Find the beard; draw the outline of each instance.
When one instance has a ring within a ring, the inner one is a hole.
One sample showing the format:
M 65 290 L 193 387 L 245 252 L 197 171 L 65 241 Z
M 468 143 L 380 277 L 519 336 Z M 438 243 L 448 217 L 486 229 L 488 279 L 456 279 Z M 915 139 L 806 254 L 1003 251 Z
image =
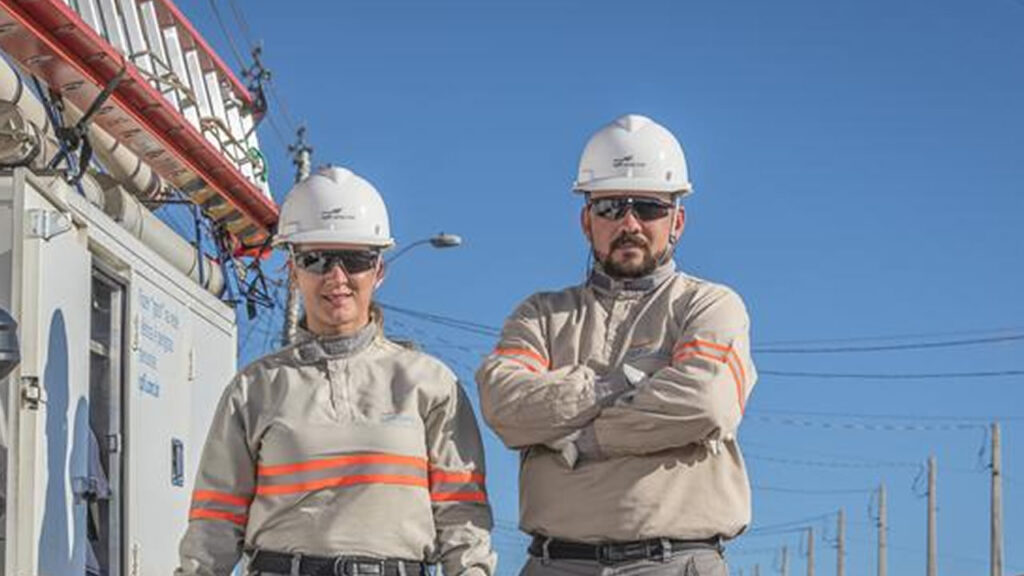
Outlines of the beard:
M 603 255 L 594 250 L 594 259 L 600 263 L 604 272 L 614 278 L 623 278 L 628 279 L 639 278 L 652 273 L 657 268 L 661 255 L 655 256 L 647 242 L 643 237 L 637 234 L 622 234 L 611 243 L 608 253 Z M 641 260 L 615 261 L 612 256 L 616 249 L 627 247 L 638 248 L 643 254 Z

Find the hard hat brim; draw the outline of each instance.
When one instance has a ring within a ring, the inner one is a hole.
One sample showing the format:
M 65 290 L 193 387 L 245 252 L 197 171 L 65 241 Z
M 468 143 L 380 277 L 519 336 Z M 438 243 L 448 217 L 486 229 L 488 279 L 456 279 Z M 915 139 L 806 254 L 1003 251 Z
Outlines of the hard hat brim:
M 574 183 L 573 192 L 583 194 L 592 192 L 615 191 L 623 191 L 650 192 L 672 194 L 680 196 L 686 196 L 692 192 L 692 185 L 688 182 L 681 184 L 652 179 L 629 177 L 612 177 L 587 181 L 586 184 Z
M 382 239 L 377 237 L 345 235 L 343 239 L 337 231 L 327 230 L 316 230 L 305 232 L 297 233 L 282 237 L 275 238 L 273 246 L 278 247 L 289 245 L 320 243 L 331 243 L 364 245 L 385 250 L 394 246 L 395 242 L 393 238 Z

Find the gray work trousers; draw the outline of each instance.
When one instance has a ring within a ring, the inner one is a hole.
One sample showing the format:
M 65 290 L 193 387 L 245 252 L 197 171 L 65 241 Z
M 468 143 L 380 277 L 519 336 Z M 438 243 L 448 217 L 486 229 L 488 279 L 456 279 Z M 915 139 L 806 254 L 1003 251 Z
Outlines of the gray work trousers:
M 520 576 L 729 576 L 728 566 L 722 554 L 714 549 L 675 552 L 663 560 L 639 560 L 614 564 L 604 564 L 590 560 L 564 560 L 544 559 L 530 556 L 520 573 Z

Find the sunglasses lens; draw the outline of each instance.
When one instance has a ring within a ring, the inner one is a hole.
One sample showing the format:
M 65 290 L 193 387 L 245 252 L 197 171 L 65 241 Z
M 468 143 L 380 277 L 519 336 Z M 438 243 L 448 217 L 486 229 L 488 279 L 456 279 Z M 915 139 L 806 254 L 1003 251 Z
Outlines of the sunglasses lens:
M 323 274 L 326 266 L 326 259 L 324 253 L 316 251 L 298 253 L 294 257 L 294 261 L 298 267 L 308 272 L 315 274 Z
M 668 215 L 671 208 L 670 206 L 654 201 L 634 201 L 632 205 L 634 212 L 639 219 L 643 221 L 650 221 L 662 218 Z
M 332 269 L 339 264 L 347 274 L 357 274 L 368 271 L 376 266 L 379 256 L 376 251 L 312 251 L 297 253 L 294 258 L 297 266 L 310 273 L 321 275 Z
M 613 220 L 618 220 L 624 217 L 631 208 L 640 221 L 650 221 L 662 218 L 668 215 L 672 208 L 672 204 L 667 204 L 654 200 L 617 197 L 619 198 L 604 198 L 593 201 L 590 206 L 593 214 L 604 219 Z
M 613 220 L 617 220 L 624 217 L 628 208 L 628 204 L 624 199 L 618 198 L 606 198 L 593 201 L 591 207 L 593 214 L 604 219 Z
M 349 274 L 356 274 L 368 271 L 376 265 L 378 258 L 377 252 L 361 251 L 350 251 L 348 252 L 340 252 L 336 253 L 344 268 Z

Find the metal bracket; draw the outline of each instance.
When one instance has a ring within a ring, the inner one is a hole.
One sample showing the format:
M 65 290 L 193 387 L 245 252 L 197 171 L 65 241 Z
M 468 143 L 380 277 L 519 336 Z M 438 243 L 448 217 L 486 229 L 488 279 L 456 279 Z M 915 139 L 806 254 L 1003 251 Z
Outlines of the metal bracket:
M 106 435 L 107 445 L 107 451 L 110 453 L 117 453 L 121 452 L 122 446 L 122 437 L 120 433 L 114 433 Z
M 35 411 L 39 409 L 40 404 L 45 404 L 44 392 L 37 377 L 22 377 L 21 393 L 22 403 L 26 409 Z
M 64 126 L 62 122 L 63 104 L 59 94 L 51 90 L 50 95 L 56 113 L 51 114 L 51 121 L 54 126 L 56 135 L 61 144 L 61 151 L 50 161 L 50 167 L 55 168 L 64 160 L 68 160 L 68 170 L 65 179 L 68 183 L 74 185 L 78 183 L 85 174 L 92 158 L 93 149 L 88 137 L 89 127 L 93 118 L 100 110 L 117 88 L 125 76 L 127 63 L 123 60 L 121 68 L 99 93 L 75 125 L 71 126 Z M 79 154 L 76 167 L 72 161 L 74 153 Z
M 30 238 L 37 238 L 47 241 L 72 229 L 72 222 L 71 217 L 67 214 L 56 211 L 41 209 L 28 209 L 29 225 L 26 235 Z

